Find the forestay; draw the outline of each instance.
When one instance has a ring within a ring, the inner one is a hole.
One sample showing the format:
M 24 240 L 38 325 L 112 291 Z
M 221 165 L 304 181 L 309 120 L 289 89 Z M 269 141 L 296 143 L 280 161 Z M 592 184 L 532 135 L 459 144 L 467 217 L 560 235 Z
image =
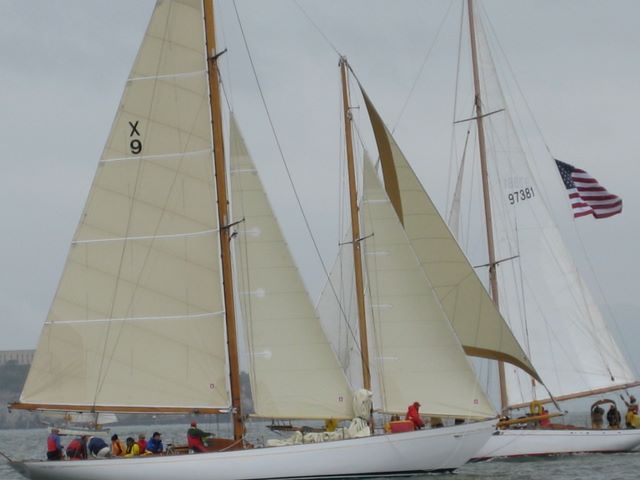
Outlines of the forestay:
M 235 243 L 236 275 L 242 312 L 245 322 L 250 356 L 249 360 L 252 396 L 256 416 L 271 418 L 352 418 L 352 395 L 343 372 L 320 325 L 319 321 L 273 212 L 255 167 L 233 116 L 230 117 L 231 181 L 233 214 L 238 223 Z
M 81 218 L 21 398 L 22 404 L 70 405 L 95 407 L 185 409 L 229 406 L 220 270 L 212 148 L 201 1 L 183 1 L 157 3 L 131 72 Z

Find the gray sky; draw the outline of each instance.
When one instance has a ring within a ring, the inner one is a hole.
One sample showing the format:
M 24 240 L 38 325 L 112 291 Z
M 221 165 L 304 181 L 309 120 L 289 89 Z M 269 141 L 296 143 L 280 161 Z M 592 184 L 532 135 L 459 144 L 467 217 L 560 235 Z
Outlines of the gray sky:
M 71 1 L 0 0 L 0 161 L 2 166 L 0 178 L 0 349 L 33 348 L 52 299 L 74 231 L 125 82 L 154 4 L 152 0 Z M 640 174 L 636 129 L 640 100 L 640 63 L 638 59 L 640 3 L 632 0 L 593 1 L 579 0 L 487 0 L 482 2 L 518 81 L 554 155 L 589 171 L 626 202 L 623 214 L 605 221 L 581 220 L 577 225 L 606 298 L 627 335 L 640 335 L 635 317 L 640 313 L 635 276 L 640 269 L 640 258 L 637 252 L 640 198 L 636 184 Z M 292 1 L 237 1 L 238 8 L 269 108 L 287 160 L 326 261 L 330 264 L 339 238 L 338 220 L 334 220 L 339 201 L 338 160 L 341 153 L 337 56 Z M 387 123 L 395 124 L 450 3 L 443 0 L 345 0 L 313 1 L 299 2 L 334 44 L 347 56 Z M 323 279 L 295 205 L 248 63 L 231 0 L 220 1 L 221 45 L 228 48 L 222 76 L 231 102 L 312 295 L 317 298 Z M 397 139 L 439 207 L 445 208 L 460 2 L 454 2 L 410 103 L 398 124 Z M 361 108 L 355 114 L 364 126 L 365 115 Z

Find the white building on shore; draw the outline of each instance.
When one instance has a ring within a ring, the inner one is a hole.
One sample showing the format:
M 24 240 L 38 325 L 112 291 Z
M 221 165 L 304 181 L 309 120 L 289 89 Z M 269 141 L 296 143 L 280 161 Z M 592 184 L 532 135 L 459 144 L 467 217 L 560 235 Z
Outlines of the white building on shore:
M 6 364 L 11 362 L 20 365 L 30 365 L 32 362 L 34 356 L 35 350 L 9 350 L 7 351 L 0 351 L 0 366 L 6 365 Z

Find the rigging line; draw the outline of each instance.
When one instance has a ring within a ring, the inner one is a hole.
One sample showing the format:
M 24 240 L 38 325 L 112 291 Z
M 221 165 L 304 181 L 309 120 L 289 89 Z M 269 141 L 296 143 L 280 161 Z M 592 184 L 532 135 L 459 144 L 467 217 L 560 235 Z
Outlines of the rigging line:
M 298 0 L 294 0 L 293 2 L 300 10 L 307 19 L 313 26 L 327 43 L 334 51 L 341 58 L 343 55 L 337 48 L 329 39 L 327 36 L 313 20 L 309 15 L 300 5 Z M 235 6 L 235 0 L 234 1 Z
M 458 39 L 457 58 L 456 73 L 454 87 L 454 97 L 452 117 L 452 121 L 455 120 L 457 108 L 459 89 L 459 79 L 461 68 L 461 58 L 462 38 L 464 15 L 464 5 L 461 1 L 462 6 L 460 16 L 460 23 Z M 450 205 L 451 193 L 451 188 L 453 172 L 453 161 L 456 150 L 456 140 L 455 135 L 456 131 L 455 127 L 452 127 L 451 132 L 450 144 L 448 178 L 446 200 L 446 205 Z M 469 125 L 465 142 L 465 150 L 466 148 L 466 143 L 470 131 L 471 125 Z
M 330 279 L 330 275 L 326 265 L 322 257 L 319 246 L 314 235 L 309 221 L 304 209 L 297 189 L 294 184 L 293 177 L 285 157 L 283 149 L 276 131 L 274 122 L 267 104 L 263 89 L 258 77 L 257 72 L 245 33 L 244 29 L 237 6 L 237 1 L 233 0 L 234 9 L 243 41 L 260 96 L 276 145 L 300 212 L 304 221 L 305 227 L 311 239 L 315 252 L 324 272 L 335 298 L 339 298 L 334 286 Z M 342 304 L 338 301 L 342 317 L 347 321 L 346 313 L 343 308 Z
M 15 462 L 7 455 L 1 451 L 0 452 L 0 456 L 1 456 L 7 460 L 8 462 L 13 463 Z
M 219 69 L 216 61 L 215 66 L 215 68 L 219 70 L 218 71 L 219 75 L 218 76 L 220 85 L 222 88 L 223 95 L 225 99 L 225 102 L 229 111 L 233 111 L 233 108 L 231 106 L 231 102 L 229 97 L 231 96 L 231 88 L 229 88 L 229 95 L 227 95 L 227 92 L 226 85 L 223 80 Z M 231 86 L 231 81 L 230 84 Z
M 232 55 L 226 55 L 224 59 L 226 66 L 226 70 L 228 74 L 228 83 L 229 87 L 228 98 L 227 95 L 227 91 L 226 91 L 221 70 L 218 67 L 218 62 L 213 62 L 218 70 L 219 74 L 220 83 L 222 87 L 225 98 L 226 103 L 229 110 L 233 109 L 228 105 L 233 104 L 233 83 L 230 79 L 231 73 L 231 66 L 230 66 Z M 226 40 L 227 37 L 225 29 L 225 22 L 221 20 L 218 24 L 223 42 L 226 44 L 228 43 Z M 221 12 L 220 15 L 222 17 L 224 16 L 223 12 L 225 3 L 223 2 L 218 2 L 217 8 Z
M 421 77 L 427 62 L 436 44 L 445 23 L 453 6 L 454 2 L 449 2 L 449 5 L 439 25 L 434 38 L 426 53 L 410 90 L 403 104 L 396 120 L 393 125 L 391 132 L 393 135 L 404 113 Z

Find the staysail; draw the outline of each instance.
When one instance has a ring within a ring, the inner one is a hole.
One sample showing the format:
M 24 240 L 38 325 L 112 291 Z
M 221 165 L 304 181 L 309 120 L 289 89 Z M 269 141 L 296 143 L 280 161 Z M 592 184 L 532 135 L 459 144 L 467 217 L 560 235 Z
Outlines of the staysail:
M 364 253 L 366 265 L 370 334 L 375 340 L 375 369 L 380 379 L 383 411 L 404 413 L 407 406 L 417 399 L 421 401 L 425 413 L 436 415 L 448 415 L 464 417 L 488 417 L 496 414 L 478 383 L 434 288 L 427 277 L 404 229 L 370 161 L 364 158 L 364 189 L 361 209 L 365 236 Z
M 204 411 L 229 407 L 223 302 L 222 298 L 214 178 L 202 6 L 199 0 L 158 2 L 129 77 L 58 286 L 21 399 L 21 407 L 127 411 Z
M 506 361 L 517 366 L 537 378 L 535 370 L 502 317 L 496 308 L 479 278 L 418 179 L 365 92 L 361 87 L 378 146 L 386 190 L 426 275 L 433 286 L 448 318 L 468 355 Z
M 232 114 L 230 121 L 231 181 L 233 215 L 240 223 L 236 226 L 235 255 L 239 300 L 245 322 L 250 354 L 249 360 L 253 402 L 256 416 L 270 418 L 353 418 L 351 392 L 344 374 L 327 340 L 273 212 L 257 172 Z

